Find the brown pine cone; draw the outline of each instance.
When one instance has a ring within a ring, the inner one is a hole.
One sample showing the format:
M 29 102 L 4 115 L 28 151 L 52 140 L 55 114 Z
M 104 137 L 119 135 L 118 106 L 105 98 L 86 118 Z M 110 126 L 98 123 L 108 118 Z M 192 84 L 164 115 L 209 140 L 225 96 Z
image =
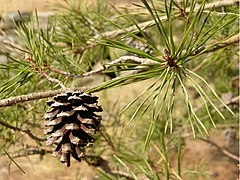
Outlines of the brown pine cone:
M 84 156 L 83 148 L 87 146 L 91 146 L 94 142 L 95 139 L 90 135 L 95 133 L 99 129 L 101 118 L 101 116 L 95 114 L 95 112 L 101 112 L 102 108 L 97 105 L 97 99 L 99 98 L 93 95 L 81 92 L 68 92 L 54 96 L 53 100 L 47 101 L 47 105 L 53 108 L 45 114 L 46 121 L 45 126 L 48 127 L 45 131 L 45 134 L 51 134 L 47 139 L 47 145 L 58 144 L 54 152 L 53 151 L 53 156 L 56 157 L 61 154 L 60 162 L 65 163 L 66 161 L 68 168 L 70 165 L 70 154 L 76 160 L 80 161 Z

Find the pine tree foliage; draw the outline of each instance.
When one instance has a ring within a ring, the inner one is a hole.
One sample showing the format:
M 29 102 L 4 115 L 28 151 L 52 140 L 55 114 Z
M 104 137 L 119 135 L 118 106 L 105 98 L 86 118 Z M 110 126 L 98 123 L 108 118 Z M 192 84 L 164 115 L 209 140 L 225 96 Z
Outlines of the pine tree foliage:
M 237 110 L 239 97 L 239 84 L 232 80 L 238 73 L 239 11 L 238 7 L 239 1 L 233 1 L 229 2 L 186 0 L 179 1 L 169 0 L 162 1 L 142 0 L 130 7 L 120 9 L 110 5 L 107 1 L 100 0 L 95 2 L 71 0 L 67 0 L 62 4 L 52 4 L 57 12 L 48 18 L 47 28 L 42 28 L 39 23 L 37 11 L 32 13 L 28 19 L 22 18 L 21 22 L 16 25 L 16 32 L 18 36 L 18 43 L 0 42 L 0 53 L 8 58 L 6 63 L 0 64 L 0 98 L 0 103 L 2 110 L 0 114 L 1 149 L 7 149 L 14 143 L 22 138 L 21 133 L 25 134 L 36 141 L 36 152 L 49 153 L 60 147 L 54 144 L 55 140 L 51 141 L 52 151 L 45 144 L 46 138 L 42 131 L 44 126 L 43 117 L 46 111 L 51 114 L 58 107 L 61 114 L 52 116 L 47 126 L 57 125 L 57 119 L 66 112 L 72 117 L 67 117 L 71 122 L 89 127 L 85 123 L 76 123 L 78 119 L 75 111 L 84 111 L 86 117 L 91 115 L 92 121 L 91 128 L 100 128 L 100 132 L 95 135 L 96 141 L 93 147 L 80 150 L 78 144 L 72 144 L 69 132 L 77 134 L 83 144 L 81 148 L 93 142 L 93 137 L 86 135 L 79 135 L 76 129 L 60 128 L 66 148 L 62 147 L 62 156 L 61 161 L 70 165 L 70 154 L 79 161 L 83 158 L 80 151 L 86 152 L 84 158 L 89 164 L 101 167 L 102 156 L 108 157 L 107 161 L 127 173 L 114 173 L 103 168 L 99 170 L 99 175 L 107 179 L 122 177 L 133 179 L 143 176 L 149 179 L 181 179 L 182 175 L 181 160 L 181 151 L 186 134 L 195 137 L 209 135 L 209 130 L 219 124 L 237 124 L 238 114 Z M 75 109 L 83 103 L 72 102 L 70 96 L 77 101 L 80 97 L 79 90 L 88 93 L 100 92 L 99 102 L 103 105 L 102 125 L 92 114 L 93 110 L 98 111 L 102 110 L 98 105 L 93 106 L 84 104 L 86 111 Z M 117 97 L 108 97 L 108 91 L 133 86 L 136 82 L 143 83 L 145 90 L 121 106 Z M 178 157 L 176 170 L 171 167 L 170 151 L 174 147 Z M 233 97 L 225 101 L 220 95 L 229 91 L 233 92 Z M 57 106 L 52 105 L 61 96 L 66 102 L 60 99 Z M 25 152 L 34 154 L 31 148 L 25 148 Z M 50 100 L 46 105 L 46 99 L 55 96 L 55 100 Z M 69 109 L 65 109 L 71 100 L 71 114 Z M 50 112 L 47 104 L 54 109 Z M 79 153 L 74 149 L 78 147 Z

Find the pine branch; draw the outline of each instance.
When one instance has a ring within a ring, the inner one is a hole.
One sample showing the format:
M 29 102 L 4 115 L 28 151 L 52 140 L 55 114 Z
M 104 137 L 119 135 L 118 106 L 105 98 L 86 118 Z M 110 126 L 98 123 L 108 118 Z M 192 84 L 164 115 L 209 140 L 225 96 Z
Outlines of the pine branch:
M 64 89 L 57 90 L 53 90 L 45 92 L 39 92 L 33 93 L 26 95 L 17 96 L 8 98 L 1 100 L 0 101 L 0 107 L 10 106 L 20 102 L 24 102 L 29 101 L 41 99 L 45 98 L 52 97 L 58 94 L 69 91 L 84 91 L 91 88 L 62 88 Z M 132 60 L 139 63 L 150 64 L 154 64 L 158 63 L 150 59 L 145 58 L 141 58 L 133 56 L 124 56 L 122 57 L 117 59 L 112 62 L 111 61 L 111 65 L 128 60 Z M 97 69 L 86 73 L 81 75 L 83 77 L 89 76 L 96 73 L 100 72 L 110 67 L 110 65 L 106 65 Z M 136 70 L 129 73 L 135 74 L 140 70 Z
M 58 90 L 53 90 L 45 92 L 39 92 L 33 93 L 26 95 L 17 96 L 8 98 L 1 100 L 0 101 L 0 107 L 9 106 L 16 104 L 16 103 L 29 101 L 52 97 L 60 93 L 66 92 L 69 91 L 84 91 L 90 88 L 66 88 Z M 92 75 L 101 72 L 115 63 L 119 63 L 119 62 L 128 60 L 132 60 L 139 63 L 150 64 L 157 64 L 158 62 L 145 58 L 141 58 L 133 56 L 123 56 L 113 61 L 107 65 L 101 67 L 92 71 L 79 75 L 80 77 L 84 77 Z M 212 45 L 207 46 L 212 48 L 210 48 L 210 49 L 203 52 L 203 53 L 215 51 L 219 49 L 236 43 L 239 42 L 239 34 L 237 34 L 227 40 L 224 41 L 214 46 Z M 136 70 L 129 73 L 135 74 L 142 70 Z M 200 52 L 195 52 L 197 53 L 201 53 L 202 51 Z M 99 89 L 98 91 L 102 90 L 103 89 Z M 128 75 L 130 74 L 126 74 L 124 75 Z
M 13 105 L 19 103 L 41 99 L 52 97 L 58 94 L 70 91 L 85 91 L 89 89 L 92 89 L 92 87 L 84 87 L 80 88 L 67 88 L 56 90 L 52 90 L 44 92 L 38 92 L 32 93 L 25 95 L 16 96 L 0 100 L 0 107 L 12 106 Z M 142 69 L 138 70 L 133 70 L 132 72 L 124 74 L 127 75 L 135 74 L 142 71 Z M 103 90 L 104 89 L 100 89 L 96 90 L 92 90 L 91 92 L 95 92 Z M 120 78 L 123 76 L 120 76 L 114 79 Z
M 79 74 L 72 74 L 58 69 L 54 67 L 49 67 L 51 66 L 46 65 L 47 68 L 52 71 L 60 74 L 63 75 L 72 77 L 81 78 L 87 77 L 95 74 L 103 72 L 103 71 L 108 69 L 112 67 L 112 65 L 116 64 L 123 63 L 129 60 L 133 61 L 139 64 L 157 64 L 158 62 L 152 60 L 147 58 L 142 58 L 135 56 L 123 56 L 116 59 L 107 64 L 105 64 L 100 67 L 96 69 L 85 73 Z
M 93 70 L 92 71 L 80 74 L 72 74 L 61 70 L 51 66 L 45 65 L 45 67 L 52 71 L 62 75 L 67 76 L 79 78 L 82 78 L 90 76 L 94 74 L 100 73 L 103 71 L 112 67 L 112 65 L 125 62 L 128 60 L 130 60 L 140 64 L 155 64 L 159 63 L 150 59 L 137 57 L 135 56 L 123 56 L 119 58 L 118 58 L 107 64 L 103 65 L 97 69 Z M 213 45 L 209 45 L 200 51 L 198 50 L 194 51 L 190 56 L 193 56 L 199 54 L 212 52 L 225 47 L 235 44 L 239 42 L 240 33 L 239 33 L 224 41 L 214 46 Z M 194 68 L 193 72 L 195 70 Z M 206 49 L 205 51 L 203 50 Z
M 227 150 L 222 148 L 214 142 L 210 140 L 199 137 L 197 138 L 212 145 L 216 147 L 221 153 L 230 158 L 239 162 L 240 160 L 240 158 L 232 153 L 228 151 Z

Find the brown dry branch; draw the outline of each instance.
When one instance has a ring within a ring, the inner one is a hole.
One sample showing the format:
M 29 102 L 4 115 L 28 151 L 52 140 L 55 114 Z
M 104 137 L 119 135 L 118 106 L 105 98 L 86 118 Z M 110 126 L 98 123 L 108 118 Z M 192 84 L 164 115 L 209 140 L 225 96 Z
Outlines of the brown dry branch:
M 38 141 L 46 141 L 46 138 L 42 138 L 38 137 L 32 133 L 30 129 L 24 129 L 10 125 L 10 124 L 4 121 L 0 120 L 0 125 L 4 126 L 15 131 L 19 131 L 27 134 L 29 137 Z
M 25 148 L 23 149 L 18 150 L 18 152 L 11 153 L 14 155 L 11 157 L 16 158 L 18 158 L 27 156 L 32 155 L 40 155 L 42 156 L 48 153 L 48 154 L 52 154 L 54 152 L 51 150 L 40 147 L 29 145 L 25 145 Z
M 240 158 L 236 155 L 232 153 L 221 147 L 214 142 L 210 140 L 199 137 L 197 138 L 212 145 L 217 148 L 220 152 L 231 159 L 235 160 L 239 162 L 240 160 Z
M 229 106 L 230 105 L 235 104 L 239 104 L 240 100 L 240 96 L 238 96 L 240 95 L 236 96 L 230 99 L 229 101 L 225 102 L 225 104 Z M 226 106 L 222 105 L 219 107 L 222 108 Z
M 2 43 L 13 48 L 14 48 L 15 51 L 22 52 L 22 48 L 23 50 L 24 48 L 11 40 L 8 38 L 6 37 L 2 39 L 1 42 Z

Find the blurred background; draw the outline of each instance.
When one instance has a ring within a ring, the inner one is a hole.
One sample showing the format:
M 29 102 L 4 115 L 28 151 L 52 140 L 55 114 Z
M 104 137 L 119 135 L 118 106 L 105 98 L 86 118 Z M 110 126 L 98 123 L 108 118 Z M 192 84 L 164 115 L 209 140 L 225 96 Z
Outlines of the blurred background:
M 64 0 L 1 0 L 0 7 L 0 12 L 12 11 L 16 11 L 18 10 L 23 11 L 27 11 L 34 10 L 35 8 L 39 10 L 40 11 L 47 11 L 51 10 L 51 7 L 49 5 L 54 2 L 54 3 L 58 2 L 62 2 Z M 140 0 L 110 0 L 108 1 L 115 4 L 117 3 L 119 4 L 123 3 L 127 3 L 136 2 Z

